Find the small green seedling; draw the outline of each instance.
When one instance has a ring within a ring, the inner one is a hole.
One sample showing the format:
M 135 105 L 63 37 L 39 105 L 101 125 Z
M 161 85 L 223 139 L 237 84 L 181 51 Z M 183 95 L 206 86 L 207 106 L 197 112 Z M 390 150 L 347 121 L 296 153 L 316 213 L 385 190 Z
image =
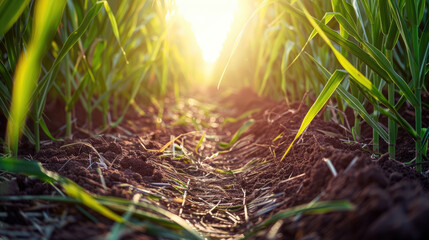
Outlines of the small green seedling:
M 227 149 L 237 142 L 241 135 L 251 127 L 255 122 L 255 120 L 253 119 L 249 119 L 251 120 L 246 121 L 234 135 L 229 143 L 225 142 L 220 142 L 219 141 L 218 146 L 223 149 Z

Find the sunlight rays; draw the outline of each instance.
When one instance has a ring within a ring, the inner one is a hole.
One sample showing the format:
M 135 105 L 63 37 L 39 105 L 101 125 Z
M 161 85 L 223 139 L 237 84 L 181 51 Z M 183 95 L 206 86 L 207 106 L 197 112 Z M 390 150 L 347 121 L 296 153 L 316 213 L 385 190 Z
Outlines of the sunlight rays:
M 195 36 L 203 54 L 204 60 L 208 62 L 214 62 L 218 58 L 224 42 L 230 29 L 230 26 L 234 18 L 234 15 L 237 10 L 238 6 L 237 0 L 176 0 L 178 14 L 182 14 L 185 19 L 190 23 Z

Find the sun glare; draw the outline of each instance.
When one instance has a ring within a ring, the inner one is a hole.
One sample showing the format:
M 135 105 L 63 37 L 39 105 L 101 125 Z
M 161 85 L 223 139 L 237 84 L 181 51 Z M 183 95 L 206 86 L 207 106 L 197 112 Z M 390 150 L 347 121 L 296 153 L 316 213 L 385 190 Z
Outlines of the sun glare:
M 237 0 L 176 0 L 178 14 L 182 14 L 185 19 L 189 22 L 194 33 L 197 41 L 203 53 L 204 60 L 208 62 L 215 62 L 219 55 L 223 44 L 226 39 L 228 31 L 230 30 L 230 26 L 234 18 L 234 14 L 238 8 L 238 4 Z

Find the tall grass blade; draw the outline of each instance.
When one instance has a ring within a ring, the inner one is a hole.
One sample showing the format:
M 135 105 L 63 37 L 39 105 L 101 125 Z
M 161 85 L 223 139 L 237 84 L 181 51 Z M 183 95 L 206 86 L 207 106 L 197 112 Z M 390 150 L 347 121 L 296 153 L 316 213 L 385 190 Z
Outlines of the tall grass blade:
M 297 134 L 282 157 L 280 161 L 284 159 L 292 147 L 294 143 L 301 135 L 305 131 L 312 121 L 327 102 L 338 86 L 341 82 L 346 76 L 347 72 L 340 70 L 336 70 L 328 81 L 320 94 L 316 100 L 307 113 L 302 122 Z
M 234 118 L 235 117 L 226 117 L 223 122 L 222 125 L 222 127 L 229 123 L 234 123 L 244 119 L 250 116 L 254 113 L 260 112 L 261 109 L 260 108 L 256 108 L 245 112 L 239 116 Z
M 0 158 L 0 168 L 1 170 L 19 174 L 24 174 L 30 177 L 35 177 L 48 183 L 53 183 L 57 180 L 56 179 L 48 174 L 46 170 L 43 168 L 39 162 L 33 161 L 20 160 L 12 158 Z
M 264 229 L 272 225 L 278 221 L 282 219 L 289 218 L 301 214 L 321 214 L 329 212 L 342 211 L 350 211 L 356 209 L 350 202 L 346 201 L 329 201 L 327 202 L 318 202 L 314 203 L 312 202 L 308 204 L 295 207 L 281 211 L 273 215 L 273 216 L 254 227 L 249 233 L 247 233 L 243 239 L 249 239 L 256 235 L 259 231 Z
M 54 62 L 49 71 L 41 81 L 37 88 L 36 94 L 41 93 L 41 99 L 37 108 L 37 116 L 41 116 L 43 111 L 48 93 L 52 85 L 55 78 L 56 73 L 61 62 L 64 58 L 70 51 L 72 48 L 79 40 L 86 31 L 94 19 L 100 11 L 101 7 L 103 6 L 103 2 L 97 2 L 88 12 L 85 16 L 79 27 L 72 33 L 70 35 L 66 40 L 58 54 L 58 55 Z
M 280 31 L 274 42 L 272 46 L 272 51 L 270 55 L 262 81 L 261 86 L 259 86 L 258 95 L 262 95 L 262 94 L 265 89 L 267 82 L 268 78 L 272 75 L 273 66 L 275 61 L 276 61 L 277 57 L 280 53 L 280 48 L 281 48 L 283 44 L 285 31 Z M 254 76 L 257 77 L 259 76 Z
M 295 45 L 295 44 L 293 41 L 289 40 L 287 40 L 285 46 L 284 54 L 283 54 L 281 66 L 282 79 L 281 84 L 281 88 L 288 104 L 287 92 L 286 85 L 287 85 L 286 80 L 287 82 L 285 71 L 286 73 L 287 68 L 287 64 L 289 60 L 290 54 L 290 53 Z
M 307 40 L 298 54 L 286 68 L 282 68 L 282 72 L 284 72 L 286 71 L 297 61 L 304 51 L 306 47 L 310 42 L 317 34 L 317 32 L 314 28 Z M 322 22 L 326 24 L 328 24 L 334 16 L 334 13 L 325 13 L 325 14 L 321 21 Z
M 111 25 L 113 33 L 121 49 L 122 53 L 125 58 L 127 64 L 129 63 L 127 57 L 126 53 L 121 43 L 119 32 L 116 20 L 114 15 L 107 1 L 103 1 L 104 7 L 109 18 Z
M 389 143 L 389 136 L 387 132 L 380 125 L 366 110 L 365 108 L 360 101 L 345 89 L 342 85 L 338 85 L 337 91 L 341 98 L 346 101 L 348 105 L 356 111 L 357 111 L 360 116 L 374 129 L 375 129 L 380 136 L 388 143 Z M 325 68 L 312 56 L 308 54 L 307 55 L 312 61 L 316 63 L 321 70 L 325 78 L 329 79 L 331 77 L 331 73 Z
M 4 35 L 12 26 L 18 19 L 30 2 L 30 0 L 2 0 L 4 1 L 0 1 L 0 36 Z
M 47 171 L 41 167 L 40 163 L 34 161 L 30 161 L 11 158 L 0 158 L 0 169 L 7 172 L 15 173 L 24 174 L 28 176 L 33 176 L 50 183 L 57 182 L 62 186 L 66 194 L 75 199 L 79 202 L 83 204 L 105 216 L 117 222 L 124 222 L 124 219 L 118 215 L 102 205 L 83 189 L 75 183 L 67 178 L 58 175 L 52 172 Z
M 380 51 L 371 44 L 361 39 L 358 35 L 354 36 L 363 44 L 364 44 L 369 53 L 367 53 L 354 43 L 343 37 L 341 35 L 310 15 L 305 8 L 302 12 L 292 6 L 286 2 L 281 2 L 287 6 L 287 10 L 301 18 L 305 17 L 315 29 L 317 29 L 319 34 L 323 33 L 323 38 L 332 49 L 333 45 L 329 40 L 330 38 L 365 63 L 370 68 L 376 72 L 380 77 L 388 81 L 392 81 L 403 91 L 405 96 L 410 103 L 414 105 L 417 101 L 417 99 L 413 92 L 406 82 L 396 73 L 388 60 Z M 381 93 L 374 88 L 369 80 L 364 76 L 343 56 L 335 48 L 334 54 L 346 70 L 357 80 L 359 84 L 372 93 L 373 98 L 374 97 L 384 105 L 389 106 L 388 102 Z M 344 20 L 344 17 L 337 17 L 341 14 L 335 13 L 334 15 L 337 19 Z M 346 28 L 353 33 L 353 28 Z M 351 24 L 344 23 L 346 26 Z M 344 64 L 348 67 L 346 68 L 343 64 Z
M 241 135 L 251 127 L 255 122 L 255 120 L 253 119 L 251 119 L 247 121 L 243 123 L 243 124 L 237 131 L 233 136 L 230 142 L 219 142 L 219 144 L 218 144 L 221 148 L 225 149 L 229 148 L 237 142 Z
M 195 148 L 195 151 L 198 155 L 198 151 L 202 144 L 205 138 L 206 132 L 204 131 L 198 143 Z
M 26 53 L 22 53 L 15 73 L 15 80 L 13 90 L 11 108 L 11 114 L 8 120 L 7 133 L 7 145 L 14 155 L 17 155 L 18 141 L 25 123 L 26 116 L 30 107 L 30 98 L 37 84 L 41 66 L 41 61 L 52 38 L 59 24 L 66 1 L 64 0 L 39 0 L 35 6 L 34 23 L 30 43 L 27 49 Z

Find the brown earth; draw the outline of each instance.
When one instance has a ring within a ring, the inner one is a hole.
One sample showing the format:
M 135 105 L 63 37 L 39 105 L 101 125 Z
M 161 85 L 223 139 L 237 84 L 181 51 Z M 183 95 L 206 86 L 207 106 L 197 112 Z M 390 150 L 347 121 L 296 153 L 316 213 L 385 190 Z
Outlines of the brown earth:
M 256 225 L 285 209 L 313 201 L 348 200 L 356 207 L 354 211 L 334 212 L 316 215 L 306 215 L 280 220 L 275 226 L 264 229 L 251 238 L 261 239 L 429 239 L 429 180 L 410 166 L 401 164 L 413 159 L 413 140 L 401 132 L 396 161 L 389 160 L 387 155 L 379 156 L 371 152 L 367 141 L 353 142 L 348 129 L 334 122 L 324 122 L 321 114 L 315 119 L 284 160 L 280 161 L 285 150 L 293 139 L 308 108 L 300 103 L 295 103 L 288 107 L 282 103 L 260 98 L 248 90 L 243 90 L 216 102 L 209 94 L 201 95 L 210 98 L 199 101 L 190 98 L 176 104 L 167 102 L 162 121 L 157 119 L 158 111 L 155 107 L 148 107 L 144 116 L 130 112 L 120 127 L 100 132 L 91 136 L 76 127 L 73 139 L 64 141 L 44 141 L 40 152 L 33 154 L 28 143 L 21 150 L 21 156 L 39 161 L 47 169 L 69 178 L 93 194 L 131 199 L 138 193 L 142 194 L 148 203 L 162 207 L 188 221 L 195 229 L 208 238 L 221 239 L 244 237 Z M 111 229 L 112 222 L 90 210 L 90 214 L 98 219 L 96 223 L 76 209 L 75 205 L 37 200 L 12 202 L 0 202 L 0 236 L 6 239 L 73 239 L 104 238 Z M 2 195 L 58 195 L 58 191 L 50 185 L 34 179 L 2 173 Z M 227 152 L 217 146 L 218 141 L 228 142 L 245 121 L 251 118 L 256 121 Z M 223 125 L 227 117 L 237 117 L 254 108 L 260 110 L 238 121 Z M 148 234 L 131 230 L 123 239 L 151 239 Z M 185 134 L 176 140 L 174 150 L 171 144 L 163 154 L 156 151 L 181 134 Z M 326 164 L 325 159 L 330 160 L 339 174 L 335 177 Z M 206 132 L 206 139 L 196 153 L 196 147 L 202 136 L 201 130 Z M 100 162 L 100 156 L 107 161 L 107 169 Z M 428 122 L 429 113 L 424 111 L 425 122 Z M 36 224 L 44 230 L 37 230 Z

